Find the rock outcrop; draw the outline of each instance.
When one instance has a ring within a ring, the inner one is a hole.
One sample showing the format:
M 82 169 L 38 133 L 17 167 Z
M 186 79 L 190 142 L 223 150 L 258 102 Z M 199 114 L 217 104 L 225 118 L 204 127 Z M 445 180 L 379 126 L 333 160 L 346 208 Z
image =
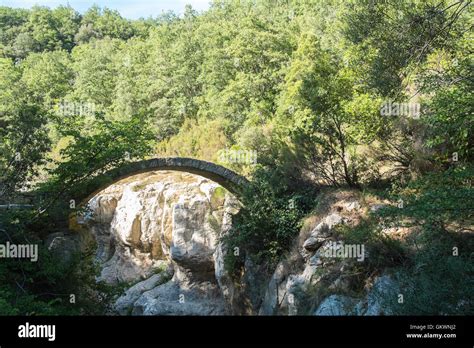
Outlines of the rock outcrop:
M 222 251 L 219 241 L 221 234 L 230 228 L 232 215 L 239 211 L 239 203 L 233 196 L 216 183 L 193 174 L 165 171 L 138 175 L 121 181 L 109 187 L 91 199 L 88 211 L 80 220 L 81 224 L 89 229 L 94 237 L 97 247 L 96 258 L 103 269 L 98 280 L 113 284 L 127 282 L 136 284 L 130 288 L 116 301 L 115 308 L 119 314 L 156 315 L 206 315 L 227 313 L 228 307 L 224 299 L 228 291 L 224 279 Z
M 354 314 L 352 313 L 355 301 L 355 300 L 349 297 L 340 295 L 331 295 L 324 300 L 319 306 L 317 310 L 315 311 L 314 315 L 319 316 L 341 316 Z
M 114 311 L 121 315 L 301 315 L 392 315 L 385 298 L 396 298 L 398 286 L 388 274 L 375 276 L 365 288 L 365 293 L 354 293 L 345 270 L 352 262 L 363 261 L 367 254 L 363 249 L 357 250 L 357 255 L 348 255 L 354 260 L 336 256 L 339 246 L 339 227 L 353 228 L 360 222 L 364 214 L 372 213 L 383 206 L 362 204 L 355 192 L 338 192 L 324 196 L 316 213 L 307 218 L 292 251 L 279 262 L 271 275 L 265 267 L 254 264 L 250 257 L 246 257 L 238 279 L 231 278 L 224 267 L 226 255 L 235 250 L 228 250 L 222 238 L 232 231 L 232 217 L 240 210 L 240 205 L 234 196 L 215 183 L 193 174 L 173 172 L 155 172 L 132 177 L 111 186 L 90 200 L 89 211 L 78 221 L 91 231 L 96 243 L 96 258 L 103 269 L 98 280 L 114 284 L 126 282 L 132 284 L 115 302 Z M 390 228 L 381 229 L 383 234 L 398 235 L 407 231 Z M 316 288 L 325 290 L 321 293 L 314 292 Z
M 355 297 L 342 294 L 350 293 L 351 285 L 345 275 L 344 271 L 348 262 L 348 258 L 352 258 L 352 262 L 363 261 L 368 254 L 362 247 L 353 250 L 358 251 L 357 255 L 346 255 L 342 257 L 336 257 L 336 253 L 341 246 L 336 230 L 338 226 L 345 225 L 349 228 L 356 226 L 360 221 L 363 214 L 377 210 L 380 206 L 374 206 L 363 207 L 359 201 L 357 195 L 351 192 L 342 192 L 331 195 L 327 195 L 318 212 L 307 219 L 294 248 L 276 267 L 274 272 L 270 279 L 259 311 L 260 315 L 382 315 L 391 313 L 384 300 L 386 297 L 394 296 L 397 286 L 389 276 L 385 275 L 374 280 L 372 285 L 368 286 L 365 294 L 359 294 Z M 324 288 L 327 295 L 321 298 L 314 293 L 317 287 Z

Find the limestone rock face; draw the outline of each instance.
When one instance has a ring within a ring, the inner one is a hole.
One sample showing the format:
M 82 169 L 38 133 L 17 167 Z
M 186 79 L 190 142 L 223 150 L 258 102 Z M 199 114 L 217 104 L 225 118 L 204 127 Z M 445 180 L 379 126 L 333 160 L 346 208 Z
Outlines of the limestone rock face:
M 376 278 L 372 286 L 365 297 L 359 300 L 347 296 L 339 295 L 332 295 L 323 300 L 318 307 L 314 314 L 323 316 L 326 315 L 333 316 L 356 315 L 374 316 L 387 315 L 393 315 L 392 311 L 389 306 L 387 299 L 391 297 L 395 299 L 399 286 L 389 275 L 383 275 Z
M 360 314 L 368 316 L 381 315 L 392 315 L 392 311 L 387 300 L 390 298 L 397 298 L 397 294 L 399 291 L 400 286 L 394 279 L 387 275 L 383 275 L 376 278 L 372 287 L 368 293 L 366 299 L 364 299 L 359 302 L 357 307 Z
M 190 284 L 184 284 L 174 279 L 173 280 L 151 290 L 147 291 L 134 303 L 132 315 L 222 315 L 226 314 L 225 305 L 220 293 L 218 286 L 212 282 L 198 282 Z
M 292 250 L 269 272 L 265 265 L 257 265 L 246 255 L 237 279 L 228 274 L 225 267 L 226 256 L 236 251 L 228 249 L 222 238 L 232 231 L 232 219 L 241 207 L 236 198 L 212 181 L 192 174 L 168 171 L 143 174 L 130 177 L 111 186 L 91 199 L 88 210 L 77 222 L 90 231 L 96 243 L 96 259 L 102 270 L 98 280 L 113 284 L 125 282 L 132 283 L 114 304 L 114 312 L 121 315 L 353 315 L 392 315 L 384 298 L 396 298 L 398 285 L 386 274 L 365 283 L 363 292 L 357 299 L 346 295 L 355 296 L 351 289 L 350 271 L 354 256 L 337 257 L 326 251 L 336 251 L 341 225 L 351 229 L 360 222 L 365 211 L 372 213 L 381 207 L 377 205 L 362 205 L 354 193 L 338 195 L 307 219 Z M 65 243 L 62 235 L 52 235 L 47 245 L 54 249 Z M 330 291 L 322 297 L 315 295 L 314 289 L 320 287 Z M 404 233 L 397 226 L 397 230 L 384 229 L 383 233 L 391 235 Z
M 268 283 L 259 312 L 260 315 L 305 315 L 309 314 L 322 315 L 347 315 L 351 313 L 358 300 L 334 295 L 329 297 L 318 303 L 314 295 L 314 288 L 319 285 L 326 286 L 330 290 L 338 291 L 347 289 L 350 285 L 342 275 L 344 261 L 338 261 L 334 258 L 328 257 L 326 251 L 335 247 L 335 243 L 338 239 L 336 228 L 341 225 L 353 226 L 359 221 L 362 208 L 357 196 L 351 193 L 341 193 L 341 195 L 336 194 L 328 200 L 328 204 L 322 205 L 328 207 L 318 212 L 315 216 L 309 218 L 306 228 L 301 230 L 298 242 L 291 253 L 285 258 L 280 261 Z
M 131 282 L 139 282 L 117 300 L 115 308 L 121 314 L 131 313 L 147 315 L 188 314 L 200 315 L 213 314 L 225 314 L 226 308 L 224 298 L 229 291 L 222 280 L 226 275 L 223 266 L 223 259 L 217 251 L 222 231 L 231 227 L 231 215 L 238 212 L 239 204 L 234 197 L 219 185 L 205 178 L 187 173 L 167 171 L 162 171 L 137 175 L 120 181 L 104 190 L 90 200 L 88 211 L 79 221 L 90 230 L 97 244 L 96 258 L 103 269 L 98 280 L 110 283 Z M 161 285 L 163 279 L 168 280 Z
M 127 290 L 123 295 L 119 297 L 115 303 L 114 308 L 119 314 L 124 315 L 128 314 L 132 309 L 133 305 L 145 291 L 148 291 L 166 282 L 170 275 L 170 271 L 166 271 L 158 274 L 155 274 L 146 280 L 138 283 Z
M 314 315 L 321 316 L 339 316 L 350 315 L 352 314 L 352 310 L 354 303 L 353 299 L 345 296 L 337 295 L 331 295 L 324 300 L 319 306 L 317 310 L 315 311 Z
M 354 295 L 351 273 L 346 271 L 354 266 L 354 262 L 363 262 L 370 253 L 361 249 L 365 258 L 359 259 L 359 255 L 335 256 L 338 248 L 342 246 L 338 229 L 343 224 L 349 229 L 356 227 L 362 219 L 364 214 L 369 214 L 386 206 L 385 204 L 362 205 L 357 195 L 351 192 L 337 192 L 324 197 L 322 208 L 307 218 L 295 244 L 291 252 L 279 262 L 268 282 L 258 314 L 263 315 L 319 315 L 323 316 L 364 315 L 393 315 L 394 311 L 390 309 L 391 303 L 386 299 L 395 300 L 400 292 L 400 286 L 389 273 L 382 272 L 382 275 L 365 279 L 364 291 Z M 387 235 L 398 235 L 410 233 L 403 228 L 396 226 L 381 230 Z M 323 297 L 315 296 L 315 290 L 323 289 L 328 292 Z

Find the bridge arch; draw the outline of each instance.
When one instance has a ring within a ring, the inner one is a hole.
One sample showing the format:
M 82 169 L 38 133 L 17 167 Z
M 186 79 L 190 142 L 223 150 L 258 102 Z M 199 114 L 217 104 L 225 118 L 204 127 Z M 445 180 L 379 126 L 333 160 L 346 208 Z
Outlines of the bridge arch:
M 250 182 L 244 177 L 220 165 L 215 164 L 211 162 L 189 158 L 175 157 L 169 157 L 167 158 L 156 158 L 128 163 L 107 172 L 97 177 L 89 187 L 80 193 L 79 200 L 83 203 L 85 203 L 98 193 L 107 187 L 121 180 L 131 176 L 152 171 L 168 170 L 185 172 L 199 175 L 217 183 L 235 195 L 239 195 L 244 187 Z

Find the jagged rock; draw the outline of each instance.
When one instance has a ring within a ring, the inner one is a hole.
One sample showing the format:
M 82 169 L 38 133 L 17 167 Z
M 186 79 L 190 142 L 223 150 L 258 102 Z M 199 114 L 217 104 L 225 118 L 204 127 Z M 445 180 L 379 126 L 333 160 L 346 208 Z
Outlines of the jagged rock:
M 220 241 L 217 246 L 213 256 L 215 261 L 215 277 L 218 284 L 221 290 L 222 295 L 224 299 L 228 305 L 228 309 L 231 310 L 232 305 L 235 294 L 235 289 L 233 281 L 225 269 L 225 256 L 228 251 L 224 243 L 225 242 Z
M 351 315 L 353 309 L 354 303 L 354 299 L 346 296 L 338 295 L 331 295 L 321 302 L 321 303 L 313 315 L 320 316 L 342 316 Z
M 192 270 L 194 274 L 202 275 L 206 278 L 214 277 L 214 263 L 213 254 L 215 250 L 219 230 L 213 230 L 208 224 L 210 210 L 207 201 L 199 199 L 195 199 L 188 202 L 176 203 L 173 208 L 172 242 L 170 248 L 170 257 L 174 261 L 181 267 Z M 218 223 L 220 229 L 220 222 L 215 222 Z
M 332 295 L 325 299 L 319 306 L 314 315 L 363 315 L 367 316 L 390 315 L 394 312 L 389 308 L 390 296 L 396 296 L 399 286 L 391 277 L 384 275 L 376 279 L 371 289 L 368 293 L 366 297 L 359 300 L 350 297 L 339 295 Z
M 134 282 L 138 280 L 143 280 L 149 277 L 158 270 L 167 266 L 168 262 L 165 260 L 156 260 L 149 258 L 149 253 L 142 253 L 137 250 L 132 251 L 131 249 L 122 246 L 118 246 L 112 258 L 103 263 L 101 273 L 97 280 L 112 284 L 122 282 Z
M 102 266 L 101 274 L 98 280 L 110 283 L 143 281 L 128 290 L 116 303 L 116 310 L 122 314 L 132 310 L 136 314 L 152 315 L 181 314 L 193 315 L 224 314 L 229 311 L 225 300 L 234 297 L 233 285 L 224 268 L 224 256 L 223 245 L 219 243 L 219 236 L 231 228 L 232 216 L 241 208 L 237 200 L 219 185 L 209 180 L 192 174 L 179 172 L 152 172 L 128 178 L 109 187 L 90 201 L 89 210 L 82 218 L 81 222 L 94 234 L 97 245 L 97 260 Z M 174 275 L 172 280 L 165 284 L 160 284 L 161 278 L 153 274 L 157 269 L 161 269 L 172 263 Z M 185 295 L 185 305 L 174 300 L 174 296 Z
M 132 315 L 221 315 L 226 314 L 225 304 L 221 296 L 219 288 L 213 282 L 196 282 L 188 284 L 184 284 L 174 279 L 166 283 L 142 294 L 135 303 L 132 311 Z
M 94 196 L 89 202 L 89 212 L 95 214 L 86 214 L 86 218 L 90 220 L 94 220 L 98 223 L 103 224 L 107 224 L 111 223 L 115 213 L 115 209 L 117 208 L 118 199 L 120 199 L 121 193 L 119 192 L 110 192 L 110 194 L 102 194 L 98 196 Z
M 281 305 L 281 309 L 287 312 L 288 315 L 301 315 L 300 310 L 301 304 L 305 302 L 308 296 L 306 292 L 306 287 L 307 281 L 304 276 L 300 275 L 296 275 L 290 274 L 287 279 L 286 284 L 286 292 Z
M 331 236 L 331 230 L 336 226 L 345 222 L 344 218 L 336 213 L 334 213 L 329 215 L 318 224 L 310 233 L 310 237 L 305 240 L 303 244 L 303 248 L 302 255 L 305 259 L 310 259 L 313 254 L 312 253 L 320 249 L 323 245 Z
M 319 241 L 324 241 L 330 237 L 331 231 L 334 227 L 345 222 L 344 218 L 340 215 L 336 213 L 333 213 L 329 215 L 312 230 L 310 236 L 314 238 Z
M 276 314 L 276 312 L 285 292 L 286 285 L 282 285 L 283 281 L 286 277 L 286 268 L 284 264 L 280 262 L 277 266 L 274 273 L 271 278 L 268 285 L 267 289 L 265 293 L 263 301 L 259 311 L 259 315 L 272 315 Z
M 138 283 L 133 286 L 126 291 L 122 296 L 117 299 L 114 305 L 114 310 L 121 315 L 125 315 L 130 313 L 133 308 L 134 304 L 143 293 L 156 287 L 169 279 L 173 272 L 169 269 L 160 273 L 155 274 L 146 280 Z
M 345 219 L 340 215 L 336 213 L 332 213 L 324 218 L 311 232 L 309 237 L 303 242 L 302 249 L 299 250 L 304 262 L 300 267 L 298 271 L 294 270 L 290 271 L 284 262 L 279 263 L 275 271 L 268 284 L 262 304 L 259 311 L 259 315 L 273 315 L 278 313 L 299 314 L 299 303 L 305 301 L 307 296 L 305 293 L 307 286 L 316 284 L 322 279 L 318 276 L 314 276 L 317 268 L 322 266 L 323 262 L 320 251 L 331 240 L 331 232 L 334 227 L 340 224 L 345 223 Z M 295 302 L 289 301 L 290 294 L 292 295 Z
M 315 251 L 319 249 L 323 243 L 324 241 L 324 239 L 320 238 L 315 238 L 317 237 L 310 236 L 303 244 L 303 248 L 309 251 Z
M 244 262 L 242 282 L 243 288 L 243 292 L 247 303 L 250 305 L 248 309 L 247 314 L 257 314 L 260 306 L 266 289 L 266 285 L 267 279 L 264 274 L 261 270 L 262 267 L 257 265 L 248 257 L 246 257 Z
M 168 260 L 185 269 L 192 269 L 194 276 L 201 274 L 207 279 L 214 271 L 214 260 L 213 255 L 223 220 L 225 192 L 218 184 L 193 174 L 177 172 L 151 172 L 126 179 L 114 184 L 90 200 L 88 213 L 82 218 L 95 237 L 97 245 L 97 260 L 104 265 L 100 279 L 109 282 L 134 281 L 149 277 L 160 264 L 157 260 Z M 216 196 L 218 187 L 224 193 Z
M 244 309 L 239 307 L 241 292 L 236 287 L 233 280 L 225 269 L 225 258 L 228 252 L 233 252 L 231 253 L 239 252 L 239 250 L 228 250 L 225 243 L 222 240 L 231 230 L 232 226 L 232 216 L 238 212 L 240 207 L 240 204 L 235 197 L 228 195 L 224 202 L 224 211 L 222 219 L 221 233 L 220 235 L 221 239 L 217 244 L 213 255 L 214 261 L 214 266 L 215 278 L 220 288 L 223 297 L 227 305 L 227 310 L 236 314 L 240 314 L 243 313 Z

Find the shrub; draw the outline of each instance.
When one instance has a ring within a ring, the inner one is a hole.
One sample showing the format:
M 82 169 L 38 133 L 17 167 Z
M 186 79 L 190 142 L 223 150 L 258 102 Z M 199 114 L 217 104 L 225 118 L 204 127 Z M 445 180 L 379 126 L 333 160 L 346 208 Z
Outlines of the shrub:
M 259 264 L 266 263 L 269 267 L 274 266 L 284 252 L 288 251 L 301 226 L 301 220 L 305 213 L 309 211 L 313 203 L 309 188 L 295 191 L 287 185 L 277 172 L 262 168 L 259 168 L 255 173 L 251 186 L 247 189 L 242 198 L 243 207 L 234 220 L 232 230 L 225 238 L 229 251 L 237 247 L 240 251 L 239 255 L 230 252 L 226 260 L 226 266 L 229 271 L 235 271 L 247 255 L 253 258 Z

